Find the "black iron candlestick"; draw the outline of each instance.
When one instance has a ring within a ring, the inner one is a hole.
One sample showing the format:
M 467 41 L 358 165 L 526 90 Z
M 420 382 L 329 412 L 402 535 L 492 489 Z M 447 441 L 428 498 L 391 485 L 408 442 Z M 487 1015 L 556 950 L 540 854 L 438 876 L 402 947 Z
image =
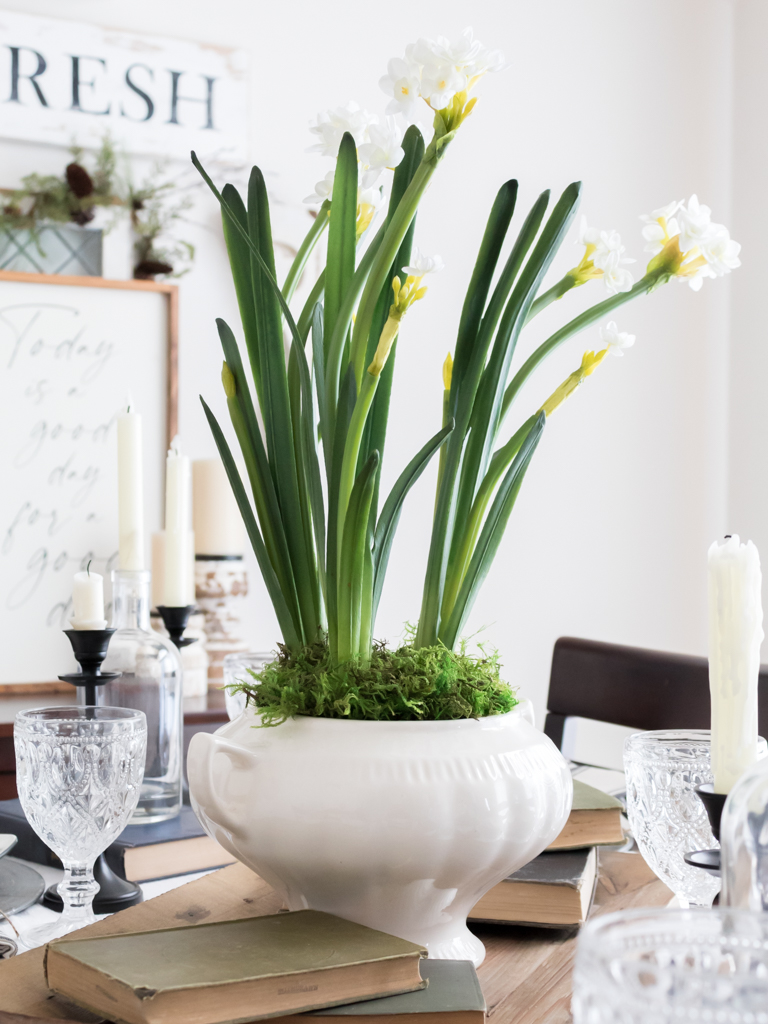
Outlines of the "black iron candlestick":
M 704 784 L 695 790 L 706 810 L 714 837 L 719 843 L 720 837 L 720 825 L 727 794 L 715 793 L 713 784 Z M 684 855 L 684 861 L 691 866 L 703 869 L 714 875 L 720 876 L 721 862 L 721 849 L 710 849 L 689 852 Z
M 100 630 L 64 630 L 70 641 L 76 660 L 80 666 L 81 672 L 59 676 L 58 678 L 77 687 L 85 687 L 85 706 L 94 706 L 96 702 L 96 687 L 115 680 L 120 676 L 119 672 L 101 673 L 101 665 L 106 657 L 110 640 L 115 631 L 114 627 Z
M 101 666 L 107 655 L 110 639 L 116 631 L 113 627 L 100 630 L 65 630 L 81 671 L 60 676 L 59 679 L 85 689 L 85 707 L 96 706 L 96 688 L 120 678 L 121 672 L 101 672 Z M 112 913 L 143 901 L 142 889 L 135 883 L 122 879 L 113 872 L 103 853 L 94 862 L 94 877 L 100 887 L 93 901 L 94 914 Z M 59 912 L 63 910 L 63 904 L 55 884 L 47 889 L 42 901 L 44 905 Z
M 177 648 L 180 649 L 197 641 L 197 638 L 189 638 L 183 636 L 191 616 L 196 610 L 195 605 L 179 606 L 170 606 L 158 605 L 157 610 L 162 618 L 170 638 Z

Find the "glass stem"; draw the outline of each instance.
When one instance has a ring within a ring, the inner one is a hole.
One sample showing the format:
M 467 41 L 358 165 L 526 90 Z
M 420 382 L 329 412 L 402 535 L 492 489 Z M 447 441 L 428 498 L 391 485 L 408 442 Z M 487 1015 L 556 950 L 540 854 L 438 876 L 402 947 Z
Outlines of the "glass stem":
M 92 908 L 93 900 L 100 887 L 94 878 L 93 872 L 94 858 L 86 862 L 64 862 L 65 877 L 58 885 L 57 890 L 63 901 L 63 915 L 62 920 L 75 926 L 80 927 L 95 920 Z

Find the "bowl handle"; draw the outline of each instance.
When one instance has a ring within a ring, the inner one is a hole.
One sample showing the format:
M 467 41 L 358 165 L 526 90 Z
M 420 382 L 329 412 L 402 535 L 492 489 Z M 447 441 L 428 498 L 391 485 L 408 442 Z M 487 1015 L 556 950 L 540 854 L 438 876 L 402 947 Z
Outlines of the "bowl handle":
M 234 805 L 228 806 L 224 799 L 217 795 L 213 777 L 213 761 L 216 754 L 223 754 L 229 759 L 232 769 L 239 771 L 251 770 L 259 760 L 252 753 L 214 734 L 200 732 L 193 735 L 188 751 L 187 770 L 190 791 L 195 801 L 210 820 L 230 833 L 233 837 L 241 839 L 245 837 L 243 809 Z

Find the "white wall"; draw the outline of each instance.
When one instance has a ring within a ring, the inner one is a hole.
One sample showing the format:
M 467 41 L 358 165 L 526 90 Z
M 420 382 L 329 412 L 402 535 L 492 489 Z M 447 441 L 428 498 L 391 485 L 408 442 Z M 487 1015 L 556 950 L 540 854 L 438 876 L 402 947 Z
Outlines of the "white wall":
M 619 228 L 641 273 L 644 259 L 637 215 L 695 191 L 729 224 L 732 78 L 732 8 L 723 0 L 645 0 L 641 4 L 607 0 L 480 0 L 471 6 L 451 0 L 399 7 L 363 0 L 277 4 L 247 0 L 67 0 L 1 0 L 6 8 L 250 49 L 252 56 L 251 149 L 283 201 L 300 200 L 327 169 L 327 161 L 308 153 L 307 121 L 318 109 L 355 99 L 380 113 L 386 101 L 376 84 L 389 59 L 420 34 L 455 33 L 471 21 L 479 37 L 505 50 L 513 66 L 481 84 L 479 105 L 450 150 L 419 215 L 418 242 L 426 252 L 441 252 L 448 269 L 434 281 L 428 298 L 410 315 L 402 336 L 385 477 L 389 480 L 438 425 L 441 394 L 440 365 L 453 344 L 463 295 L 492 197 L 506 177 L 520 177 L 522 211 L 545 186 L 557 192 L 576 177 L 585 180 L 583 211 L 598 226 Z M 622 360 L 610 360 L 550 422 L 471 623 L 501 652 L 508 677 L 543 710 L 553 641 L 563 633 L 702 654 L 705 649 L 705 556 L 708 543 L 726 527 L 728 328 L 729 281 L 708 281 L 698 296 L 676 283 L 618 313 L 619 327 L 638 335 L 636 347 Z M 190 231 L 200 253 L 194 272 L 181 281 L 181 430 L 195 456 L 214 452 L 196 397 L 202 391 L 222 411 L 214 315 L 236 320 L 214 205 L 204 202 Z M 376 634 L 393 638 L 418 615 L 434 481 L 424 479 L 402 520 Z M 592 330 L 552 358 L 519 403 L 527 416 L 599 340 Z M 521 341 L 521 353 L 570 316 L 603 296 L 602 284 L 593 283 L 546 312 Z M 61 168 L 61 152 L 3 143 L 3 186 L 32 169 Z M 253 602 L 253 644 L 268 647 L 275 638 L 274 620 L 262 592 Z M 562 273 L 580 257 L 568 242 L 556 269 Z M 759 195 L 756 180 L 743 183 Z

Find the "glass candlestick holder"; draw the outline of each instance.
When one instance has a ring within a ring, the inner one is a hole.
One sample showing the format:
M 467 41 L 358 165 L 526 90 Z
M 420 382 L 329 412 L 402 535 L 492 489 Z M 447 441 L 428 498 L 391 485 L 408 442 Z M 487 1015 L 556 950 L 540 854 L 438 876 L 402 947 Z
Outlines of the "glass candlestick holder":
M 721 819 L 721 870 L 723 887 L 721 901 L 724 905 L 763 913 L 768 912 L 768 760 L 760 760 L 744 773 L 728 795 Z
M 118 570 L 112 573 L 113 593 L 113 626 L 116 631 L 112 637 L 104 669 L 121 673 L 118 679 L 99 687 L 99 703 L 144 711 L 147 721 L 147 748 L 144 778 L 138 803 L 131 819 L 132 823 L 149 823 L 172 818 L 180 812 L 182 803 L 182 742 L 183 736 L 182 669 L 178 651 L 171 641 L 152 630 L 150 626 L 150 572 Z

